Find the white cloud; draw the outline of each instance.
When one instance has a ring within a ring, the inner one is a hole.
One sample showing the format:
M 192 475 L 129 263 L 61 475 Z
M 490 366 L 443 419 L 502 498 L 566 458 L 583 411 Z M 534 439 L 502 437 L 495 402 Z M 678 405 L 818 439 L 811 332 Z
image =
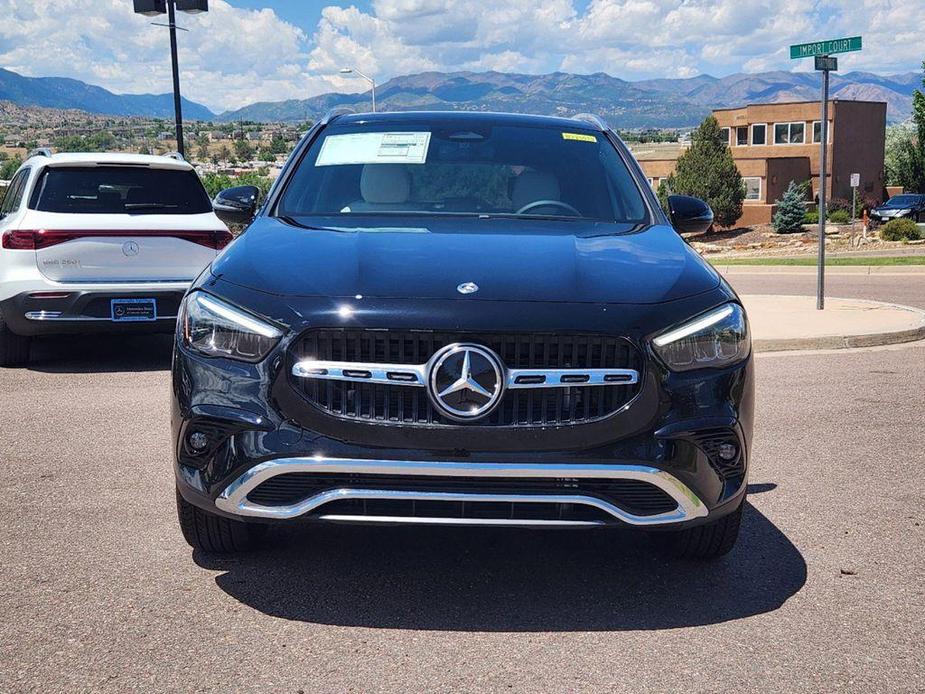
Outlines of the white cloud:
M 137 93 L 168 92 L 171 88 L 167 29 L 150 25 L 153 20 L 133 13 L 129 0 L 94 0 L 90 14 L 86 0 L 0 0 L 0 65 L 27 76 L 69 76 L 103 86 L 113 91 Z M 306 70 L 308 36 L 299 28 L 283 21 L 270 9 L 252 11 L 233 7 L 223 0 L 212 0 L 208 15 L 178 15 L 178 24 L 190 30 L 178 34 L 183 95 L 218 110 L 260 100 L 291 98 L 329 89 L 331 85 Z
M 281 19 L 272 9 L 244 10 L 221 0 L 212 0 L 208 15 L 180 16 L 190 32 L 180 34 L 183 95 L 221 111 L 259 100 L 302 98 L 330 90 L 365 91 L 366 81 L 338 74 L 341 67 L 351 66 L 375 76 L 380 83 L 393 76 L 430 70 L 495 70 L 539 73 L 555 71 L 604 72 L 627 79 L 783 69 L 809 69 L 788 59 L 786 48 L 790 42 L 864 33 L 864 52 L 840 57 L 842 70 L 861 69 L 885 72 L 917 70 L 922 57 L 920 38 L 925 32 L 921 0 L 711 0 L 592 0 L 580 11 L 575 0 L 522 0 L 494 3 L 483 0 L 373 0 L 368 12 L 342 2 L 324 7 L 317 26 L 299 28 Z M 165 92 L 171 89 L 166 30 L 150 26 L 150 20 L 133 14 L 128 0 L 94 0 L 92 15 L 85 0 L 0 0 L 0 65 L 27 75 L 64 75 L 96 83 L 118 92 Z

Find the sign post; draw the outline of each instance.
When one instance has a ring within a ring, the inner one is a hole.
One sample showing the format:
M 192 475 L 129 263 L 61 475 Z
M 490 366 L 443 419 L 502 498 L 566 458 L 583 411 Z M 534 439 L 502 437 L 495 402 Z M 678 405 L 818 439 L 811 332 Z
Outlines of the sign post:
M 857 189 L 860 183 L 860 173 L 852 173 L 850 179 L 852 190 L 852 221 L 857 218 L 856 210 L 857 204 Z
M 820 141 L 819 209 L 817 288 L 817 310 L 824 310 L 825 258 L 825 235 L 828 163 L 827 162 L 829 77 L 831 71 L 838 71 L 837 59 L 829 54 L 857 51 L 862 49 L 862 38 L 859 36 L 800 44 L 790 46 L 790 59 L 800 59 L 810 57 L 815 58 L 815 69 L 822 72 Z

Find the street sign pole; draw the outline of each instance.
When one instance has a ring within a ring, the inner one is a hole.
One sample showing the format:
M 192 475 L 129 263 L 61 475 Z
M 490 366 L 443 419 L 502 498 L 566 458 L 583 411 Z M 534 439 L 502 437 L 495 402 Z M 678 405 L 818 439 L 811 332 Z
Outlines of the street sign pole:
M 817 310 L 824 310 L 825 270 L 825 238 L 828 166 L 827 161 L 829 74 L 833 70 L 837 71 L 837 59 L 830 54 L 858 51 L 862 50 L 862 36 L 851 37 L 800 44 L 790 46 L 790 59 L 799 59 L 811 57 L 815 58 L 815 69 L 822 72 L 821 111 L 820 136 L 819 199 L 817 293 Z
M 816 58 L 816 67 L 822 71 L 822 104 L 820 130 L 821 148 L 819 187 L 819 235 L 817 281 L 817 310 L 824 310 L 825 270 L 825 234 L 827 199 L 826 191 L 827 175 L 827 149 L 829 74 L 832 67 L 829 61 L 835 61 L 823 55 L 821 60 Z

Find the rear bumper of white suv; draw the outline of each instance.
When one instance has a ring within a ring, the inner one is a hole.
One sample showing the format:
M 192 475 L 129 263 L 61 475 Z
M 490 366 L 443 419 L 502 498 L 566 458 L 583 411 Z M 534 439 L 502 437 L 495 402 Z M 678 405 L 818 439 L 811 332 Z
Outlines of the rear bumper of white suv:
M 16 334 L 26 336 L 81 333 L 140 332 L 172 332 L 175 327 L 179 304 L 188 286 L 188 282 L 72 285 L 51 283 L 12 295 L 0 301 L 0 314 L 8 327 Z M 156 307 L 155 320 L 129 321 L 113 320 L 112 301 L 121 299 L 153 299 Z

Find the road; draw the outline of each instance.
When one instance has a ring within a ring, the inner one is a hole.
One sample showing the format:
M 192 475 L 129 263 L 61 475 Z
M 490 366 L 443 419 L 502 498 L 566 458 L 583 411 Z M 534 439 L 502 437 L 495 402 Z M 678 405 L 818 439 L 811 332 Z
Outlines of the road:
M 924 691 L 922 643 L 925 638 L 925 468 L 922 464 L 925 345 L 864 351 L 758 356 L 758 421 L 749 496 L 740 543 L 730 556 L 713 564 L 671 563 L 657 556 L 638 536 L 604 532 L 328 527 L 277 530 L 265 552 L 227 560 L 193 553 L 183 542 L 175 522 L 167 420 L 169 340 L 97 338 L 44 343 L 30 369 L 0 370 L 0 458 L 4 504 L 0 508 L 0 691 L 385 691 L 898 691 Z M 832 278 L 832 293 L 925 304 L 925 275 L 864 285 Z M 742 292 L 811 292 L 813 277 L 732 277 Z

